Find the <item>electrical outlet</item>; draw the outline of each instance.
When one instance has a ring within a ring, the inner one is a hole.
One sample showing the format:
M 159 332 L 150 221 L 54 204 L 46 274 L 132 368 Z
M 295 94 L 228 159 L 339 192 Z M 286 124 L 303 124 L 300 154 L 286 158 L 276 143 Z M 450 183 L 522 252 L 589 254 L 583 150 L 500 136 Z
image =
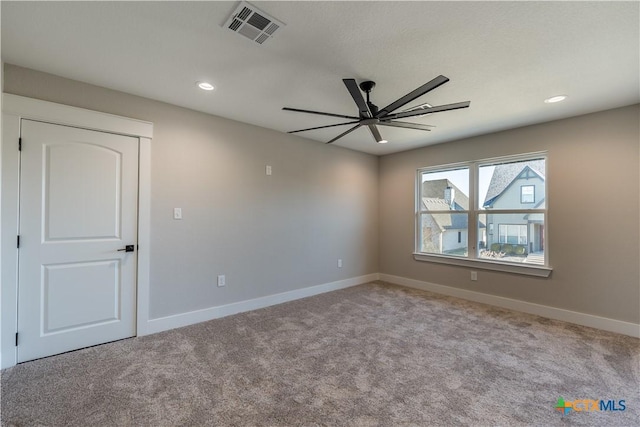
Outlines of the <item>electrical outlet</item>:
M 174 208 L 173 215 L 174 220 L 181 220 L 182 218 L 182 212 L 181 208 Z
M 222 287 L 226 286 L 226 280 L 225 275 L 218 275 L 217 278 L 217 285 L 218 287 Z
M 475 271 L 471 271 L 471 281 L 477 281 L 477 272 Z
M 266 165 L 265 172 L 266 170 L 266 175 L 272 175 L 272 166 L 270 165 Z
M 343 261 L 342 259 L 338 259 L 337 262 L 337 266 L 338 268 L 342 268 L 343 266 Z

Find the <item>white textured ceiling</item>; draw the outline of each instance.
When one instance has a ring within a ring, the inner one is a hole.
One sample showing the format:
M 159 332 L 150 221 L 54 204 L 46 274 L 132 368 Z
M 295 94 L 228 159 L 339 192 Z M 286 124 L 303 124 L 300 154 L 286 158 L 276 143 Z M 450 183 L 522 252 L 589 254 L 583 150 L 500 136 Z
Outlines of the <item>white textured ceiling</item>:
M 285 132 L 296 129 L 339 123 L 341 119 L 281 111 L 284 106 L 357 116 L 357 109 L 341 80 L 345 78 L 377 81 L 371 100 L 380 108 L 442 73 L 452 80 L 409 105 L 425 103 L 437 105 L 470 100 L 471 108 L 434 114 L 410 121 L 435 125 L 433 132 L 380 127 L 387 145 L 376 144 L 366 127 L 357 130 L 334 144 L 374 154 L 385 154 L 509 128 L 588 113 L 640 102 L 640 35 L 639 2 L 252 2 L 287 25 L 262 46 L 221 27 L 239 2 L 2 2 L 2 61 Z M 298 134 L 324 143 L 348 128 L 336 127 Z M 543 104 L 545 98 L 559 94 L 569 95 L 568 101 L 556 104 Z M 194 84 L 202 79 L 216 85 L 214 92 L 202 92 Z

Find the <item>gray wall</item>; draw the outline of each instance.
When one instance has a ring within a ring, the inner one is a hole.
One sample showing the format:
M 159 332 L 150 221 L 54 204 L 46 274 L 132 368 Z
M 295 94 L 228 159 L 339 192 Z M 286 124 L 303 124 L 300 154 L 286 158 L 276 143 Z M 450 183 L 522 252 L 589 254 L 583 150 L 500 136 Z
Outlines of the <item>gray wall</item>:
M 151 283 L 151 317 L 156 318 L 239 301 L 377 272 L 378 264 L 378 157 L 368 155 L 138 97 L 6 64 L 5 69 L 5 92 L 154 122 L 154 136 L 152 144 Z M 184 219 L 180 222 L 172 219 L 173 207 L 182 207 Z M 215 287 L 217 274 L 226 274 L 226 288 Z M 266 164 L 273 166 L 273 176 L 265 176 Z M 337 258 L 343 258 L 344 268 L 337 269 Z
M 152 206 L 151 313 L 153 318 L 224 304 L 379 271 L 385 273 L 637 323 L 640 319 L 639 105 L 492 134 L 382 157 L 375 157 L 236 122 L 14 66 L 5 65 L 5 92 L 151 121 L 155 124 L 152 158 Z M 480 270 L 477 282 L 470 282 L 468 269 L 416 261 L 411 256 L 414 249 L 414 202 L 415 170 L 420 167 L 543 150 L 548 150 L 547 176 L 549 180 L 548 251 L 554 271 L 549 280 Z M 227 274 L 227 288 L 215 288 L 215 275 Z M 171 219 L 173 207 L 183 207 L 184 221 Z M 274 176 L 265 177 L 264 165 L 272 164 Z M 344 269 L 335 268 L 338 257 L 344 258 Z
M 381 157 L 380 165 L 380 272 L 500 296 L 636 323 L 640 323 L 639 222 L 639 184 L 640 106 L 628 107 L 491 134 Z M 470 269 L 418 261 L 411 258 L 414 247 L 415 174 L 417 168 L 543 150 L 548 150 L 547 176 L 548 182 L 548 249 L 553 272 L 549 279 L 543 279 L 479 270 L 477 282 L 470 282 Z

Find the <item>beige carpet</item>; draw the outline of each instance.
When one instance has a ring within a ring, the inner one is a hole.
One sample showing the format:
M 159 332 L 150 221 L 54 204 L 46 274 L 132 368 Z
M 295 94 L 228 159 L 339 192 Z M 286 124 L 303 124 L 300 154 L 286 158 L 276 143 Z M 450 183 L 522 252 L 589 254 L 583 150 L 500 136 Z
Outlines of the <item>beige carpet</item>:
M 130 339 L 19 365 L 2 372 L 2 425 L 13 426 L 225 426 L 408 425 L 431 426 L 443 425 L 637 426 L 640 418 L 640 340 L 419 291 L 378 283 L 373 283 L 141 338 Z M 626 411 L 571 412 L 564 416 L 554 408 L 559 397 L 569 400 L 580 399 L 626 400 Z

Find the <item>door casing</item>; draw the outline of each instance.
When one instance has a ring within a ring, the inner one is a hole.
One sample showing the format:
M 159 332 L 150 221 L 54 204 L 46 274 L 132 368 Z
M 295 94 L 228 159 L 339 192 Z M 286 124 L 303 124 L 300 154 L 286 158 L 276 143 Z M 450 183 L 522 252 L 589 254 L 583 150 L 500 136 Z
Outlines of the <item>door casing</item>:
M 10 94 L 2 94 L 2 136 L 0 181 L 1 185 L 0 202 L 0 370 L 17 364 L 16 333 L 19 333 L 17 321 L 18 289 L 18 251 L 17 244 L 19 209 L 19 158 L 18 143 L 21 119 L 29 119 L 64 125 L 137 137 L 139 141 L 138 238 L 137 305 L 137 336 L 148 335 L 149 307 L 150 221 L 151 153 L 151 142 L 153 135 L 153 123 Z

